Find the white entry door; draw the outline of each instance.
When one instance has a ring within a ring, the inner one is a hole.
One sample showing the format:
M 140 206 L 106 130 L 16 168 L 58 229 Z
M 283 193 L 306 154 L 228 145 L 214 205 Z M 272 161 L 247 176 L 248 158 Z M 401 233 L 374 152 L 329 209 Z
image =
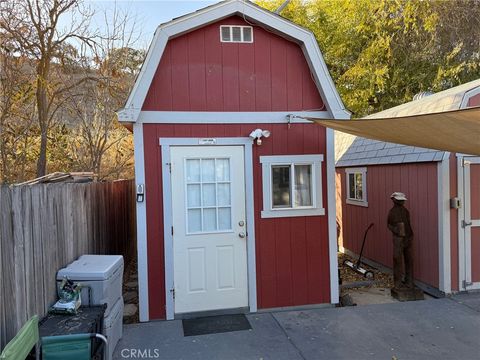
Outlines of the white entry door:
M 465 157 L 463 162 L 464 166 L 463 169 L 464 175 L 463 179 L 464 183 L 464 220 L 461 225 L 464 231 L 464 258 L 465 270 L 463 276 L 465 280 L 461 290 L 467 290 L 480 289 L 480 157 Z
M 190 147 L 171 147 L 171 172 L 174 267 L 174 301 L 175 313 L 182 313 L 248 307 L 248 301 L 245 200 L 244 153 L 242 146 L 194 146 Z

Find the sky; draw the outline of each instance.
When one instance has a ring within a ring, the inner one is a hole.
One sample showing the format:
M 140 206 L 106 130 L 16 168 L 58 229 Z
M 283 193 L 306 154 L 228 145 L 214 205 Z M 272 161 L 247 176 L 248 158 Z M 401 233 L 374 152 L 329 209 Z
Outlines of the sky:
M 155 30 L 159 24 L 167 22 L 174 18 L 181 16 L 218 2 L 219 1 L 189 0 L 151 0 L 147 1 L 131 0 L 100 0 L 88 0 L 85 2 L 100 13 L 105 10 L 108 12 L 114 11 L 115 7 L 121 11 L 127 12 L 132 16 L 136 18 L 141 34 L 137 47 L 147 48 L 153 37 Z M 104 17 L 99 15 L 93 17 L 92 22 L 101 29 L 104 22 Z

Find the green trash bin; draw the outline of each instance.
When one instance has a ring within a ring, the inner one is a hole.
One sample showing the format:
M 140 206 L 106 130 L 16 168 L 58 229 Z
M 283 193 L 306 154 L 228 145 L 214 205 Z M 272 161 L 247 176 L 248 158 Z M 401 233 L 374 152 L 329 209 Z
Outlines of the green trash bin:
M 104 354 L 106 354 L 107 341 L 102 335 L 98 334 L 77 334 L 41 337 L 42 353 L 42 360 L 91 360 L 92 344 L 92 338 L 98 338 L 104 341 L 105 350 Z

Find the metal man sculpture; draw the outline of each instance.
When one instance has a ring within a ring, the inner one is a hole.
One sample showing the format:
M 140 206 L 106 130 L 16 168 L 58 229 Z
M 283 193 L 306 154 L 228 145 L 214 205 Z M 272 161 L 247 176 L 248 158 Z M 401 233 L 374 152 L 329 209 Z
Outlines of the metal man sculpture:
M 412 289 L 414 288 L 413 277 L 413 233 L 410 222 L 410 216 L 409 212 L 404 206 L 404 204 L 407 199 L 404 193 L 399 192 L 395 192 L 390 196 L 394 204 L 388 215 L 388 227 L 393 235 L 393 247 L 394 245 L 393 257 L 394 289 L 398 290 L 403 288 Z M 402 267 L 403 263 L 405 268 L 405 275 L 403 280 L 402 278 Z

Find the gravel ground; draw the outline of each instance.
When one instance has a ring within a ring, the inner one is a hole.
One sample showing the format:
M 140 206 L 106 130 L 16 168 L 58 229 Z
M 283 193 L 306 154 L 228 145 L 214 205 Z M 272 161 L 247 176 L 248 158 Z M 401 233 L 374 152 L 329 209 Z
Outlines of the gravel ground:
M 362 275 L 354 271 L 350 268 L 344 265 L 343 263 L 345 260 L 349 260 L 356 264 L 357 259 L 354 259 L 343 253 L 338 253 L 338 264 L 340 272 L 340 276 L 343 284 L 355 282 L 363 282 L 368 280 Z M 379 288 L 391 288 L 393 285 L 393 275 L 379 271 L 378 269 L 371 267 L 365 264 L 362 264 L 362 267 L 374 273 L 373 283 L 371 286 Z
M 131 324 L 139 322 L 138 311 L 138 282 L 137 267 L 137 263 L 136 258 L 127 264 L 124 270 L 123 287 L 123 294 L 125 306 L 131 304 L 136 307 L 136 312 L 132 315 L 128 316 L 124 316 L 123 321 L 124 324 Z

